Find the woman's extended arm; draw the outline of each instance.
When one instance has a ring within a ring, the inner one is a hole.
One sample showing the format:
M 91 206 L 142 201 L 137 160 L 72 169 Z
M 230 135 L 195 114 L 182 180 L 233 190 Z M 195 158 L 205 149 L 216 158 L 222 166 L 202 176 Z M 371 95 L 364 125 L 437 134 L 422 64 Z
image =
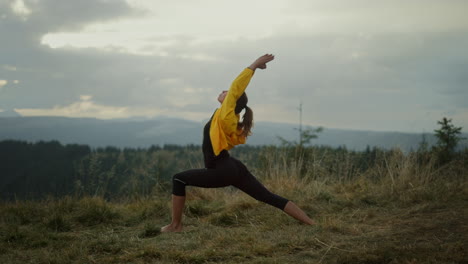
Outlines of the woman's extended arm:
M 270 62 L 270 61 L 274 60 L 274 55 L 270 54 L 266 54 L 260 57 L 251 64 L 248 68 L 249 68 L 255 71 L 257 68 L 261 69 L 265 69 L 267 68 L 266 63 Z
M 228 93 L 222 105 L 223 112 L 222 116 L 225 117 L 228 113 L 228 109 L 234 110 L 235 105 L 238 98 L 240 97 L 247 87 L 250 81 L 253 76 L 253 74 L 257 68 L 262 69 L 266 69 L 266 63 L 270 62 L 270 61 L 274 60 L 274 55 L 270 54 L 265 54 L 257 59 L 235 79 L 232 83 Z

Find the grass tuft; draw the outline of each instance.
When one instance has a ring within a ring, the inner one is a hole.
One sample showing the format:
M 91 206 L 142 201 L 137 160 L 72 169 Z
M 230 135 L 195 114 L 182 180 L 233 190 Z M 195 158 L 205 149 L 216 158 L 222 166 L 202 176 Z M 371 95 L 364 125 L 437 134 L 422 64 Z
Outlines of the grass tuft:
M 161 234 L 160 227 L 153 224 L 146 224 L 143 231 L 141 232 L 140 237 L 147 238 L 156 236 L 160 234 Z
M 201 217 L 206 216 L 211 214 L 215 211 L 217 211 L 217 208 L 206 201 L 202 200 L 195 200 L 188 203 L 185 207 L 185 215 L 189 217 Z
M 110 222 L 117 219 L 121 217 L 114 208 L 107 203 L 101 198 L 97 197 L 89 197 L 81 199 L 78 203 L 78 206 L 76 220 L 81 224 L 87 226 L 91 226 L 101 224 L 112 223 Z
M 218 213 L 213 215 L 209 217 L 208 222 L 211 224 L 216 226 L 229 227 L 235 226 L 239 224 L 238 217 L 237 213 L 223 211 L 223 212 Z
M 29 201 L 23 202 L 18 202 L 5 205 L 2 215 L 0 216 L 4 223 L 9 223 L 14 224 L 25 225 L 36 222 L 41 220 L 41 219 L 45 214 L 45 212 L 41 210 L 37 203 Z
M 72 228 L 71 224 L 66 216 L 59 214 L 54 214 L 49 217 L 47 217 L 45 221 L 45 225 L 51 230 L 57 232 L 66 232 L 71 230 Z

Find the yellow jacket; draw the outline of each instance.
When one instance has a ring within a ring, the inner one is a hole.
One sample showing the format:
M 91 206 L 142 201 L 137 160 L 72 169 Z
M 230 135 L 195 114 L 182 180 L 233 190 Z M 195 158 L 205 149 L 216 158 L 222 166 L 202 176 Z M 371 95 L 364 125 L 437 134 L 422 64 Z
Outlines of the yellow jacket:
M 210 138 L 215 156 L 219 155 L 221 151 L 225 149 L 227 150 L 231 149 L 236 145 L 245 144 L 246 140 L 246 137 L 242 135 L 242 129 L 238 129 L 239 115 L 235 114 L 235 110 L 237 99 L 243 94 L 249 83 L 254 73 L 252 69 L 246 67 L 233 82 L 220 108 L 216 110 L 212 118 L 210 129 Z

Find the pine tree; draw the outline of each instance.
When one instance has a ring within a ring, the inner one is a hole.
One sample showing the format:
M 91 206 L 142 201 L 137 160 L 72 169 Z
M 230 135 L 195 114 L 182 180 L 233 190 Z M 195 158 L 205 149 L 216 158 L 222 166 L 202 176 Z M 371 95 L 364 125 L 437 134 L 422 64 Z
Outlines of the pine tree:
M 462 127 L 457 127 L 452 124 L 452 119 L 448 119 L 445 117 L 437 123 L 442 127 L 440 129 L 434 130 L 436 136 L 438 140 L 437 144 L 434 149 L 438 155 L 440 164 L 443 164 L 448 162 L 453 159 L 458 142 L 465 138 L 460 137 Z

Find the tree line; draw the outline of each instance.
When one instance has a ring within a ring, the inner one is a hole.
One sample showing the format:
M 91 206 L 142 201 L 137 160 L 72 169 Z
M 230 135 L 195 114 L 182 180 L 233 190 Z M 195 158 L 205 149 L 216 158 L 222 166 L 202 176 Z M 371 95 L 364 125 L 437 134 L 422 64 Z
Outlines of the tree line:
M 63 145 L 59 141 L 39 142 L 34 143 L 12 140 L 0 141 L 0 191 L 2 200 L 25 199 L 41 199 L 48 196 L 59 197 L 67 195 L 80 196 L 98 196 L 110 199 L 138 196 L 146 196 L 159 193 L 170 193 L 170 178 L 177 172 L 193 168 L 203 168 L 203 158 L 201 146 L 191 145 L 184 146 L 168 145 L 134 149 L 130 148 L 121 149 L 113 147 L 92 149 L 86 145 L 71 144 Z M 363 151 L 353 151 L 344 147 L 313 146 L 309 144 L 314 137 L 311 131 L 301 131 L 308 134 L 299 142 L 283 142 L 283 146 L 239 146 L 230 151 L 231 155 L 243 161 L 255 176 L 262 177 L 269 177 L 280 167 L 284 173 L 292 173 L 313 179 L 322 178 L 333 180 L 351 180 L 373 168 L 388 166 L 388 156 L 403 155 L 399 149 L 387 150 L 369 146 Z M 445 118 L 439 122 L 441 128 L 434 131 L 439 140 L 436 146 L 429 147 L 423 138 L 418 149 L 406 154 L 414 156 L 416 161 L 422 165 L 429 164 L 440 167 L 449 164 L 468 169 L 468 149 L 456 151 L 457 144 L 461 139 L 461 128 L 453 126 L 450 120 Z M 314 133 L 321 132 L 317 129 Z

